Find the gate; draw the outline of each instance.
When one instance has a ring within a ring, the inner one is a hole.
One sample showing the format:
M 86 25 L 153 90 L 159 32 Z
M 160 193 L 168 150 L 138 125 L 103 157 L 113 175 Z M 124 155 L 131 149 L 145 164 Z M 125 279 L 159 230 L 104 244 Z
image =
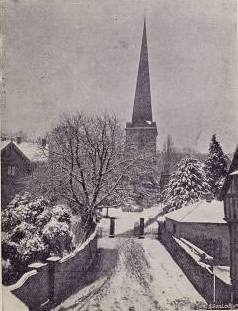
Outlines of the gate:
M 116 237 L 133 238 L 158 238 L 158 227 L 157 223 L 156 226 L 151 226 L 151 223 L 147 221 L 145 226 L 144 218 L 140 218 L 140 220 L 139 221 L 134 223 L 134 227 L 122 233 L 117 233 L 116 220 L 113 216 L 112 218 L 111 216 L 109 225 L 107 227 L 99 225 L 98 230 L 98 236 L 99 238 L 108 237 L 112 238 Z

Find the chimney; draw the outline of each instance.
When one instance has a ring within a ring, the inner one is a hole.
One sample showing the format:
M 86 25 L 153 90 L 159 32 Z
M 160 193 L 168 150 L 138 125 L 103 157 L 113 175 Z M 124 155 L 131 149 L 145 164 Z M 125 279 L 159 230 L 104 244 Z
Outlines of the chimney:
M 21 144 L 22 140 L 23 139 L 19 136 L 17 136 L 17 144 Z
M 46 147 L 46 138 L 42 138 L 42 147 Z

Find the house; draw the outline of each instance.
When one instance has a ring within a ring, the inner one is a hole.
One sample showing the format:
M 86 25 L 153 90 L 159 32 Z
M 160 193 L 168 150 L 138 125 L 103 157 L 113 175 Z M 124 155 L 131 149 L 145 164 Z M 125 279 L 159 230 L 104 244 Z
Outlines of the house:
M 224 203 L 224 208 L 225 220 L 228 224 L 230 236 L 229 235 L 230 247 L 230 274 L 232 286 L 232 301 L 234 304 L 238 304 L 238 149 L 237 147 L 226 178 L 223 185 L 221 192 L 220 198 Z
M 213 257 L 216 265 L 229 265 L 229 254 L 230 250 L 229 239 L 229 228 L 224 218 L 224 211 L 222 202 L 215 200 L 211 202 L 202 201 L 194 204 L 189 205 L 175 211 L 165 214 L 165 224 L 166 230 L 176 237 L 185 239 L 192 243 L 209 255 Z
M 10 140 L 5 140 L 1 141 L 1 193 L 2 207 L 6 206 L 14 196 L 22 190 L 23 190 L 27 180 L 31 175 L 37 165 L 41 165 L 43 163 L 47 160 L 47 148 L 45 140 L 43 140 L 43 145 L 44 149 L 41 148 L 40 145 L 35 143 L 22 141 L 19 136 L 16 141 Z

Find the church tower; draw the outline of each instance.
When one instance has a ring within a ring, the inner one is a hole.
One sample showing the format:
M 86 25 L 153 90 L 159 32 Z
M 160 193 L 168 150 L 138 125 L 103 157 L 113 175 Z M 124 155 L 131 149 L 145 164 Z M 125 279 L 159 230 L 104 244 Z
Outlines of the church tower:
M 144 24 L 142 40 L 137 80 L 134 102 L 132 118 L 132 121 L 126 123 L 126 153 L 130 154 L 134 152 L 144 154 L 144 153 L 150 156 L 155 156 L 156 152 L 157 127 L 155 122 L 153 122 L 152 115 L 151 97 L 150 86 L 149 66 L 148 57 L 147 39 L 146 30 L 146 23 L 144 19 Z

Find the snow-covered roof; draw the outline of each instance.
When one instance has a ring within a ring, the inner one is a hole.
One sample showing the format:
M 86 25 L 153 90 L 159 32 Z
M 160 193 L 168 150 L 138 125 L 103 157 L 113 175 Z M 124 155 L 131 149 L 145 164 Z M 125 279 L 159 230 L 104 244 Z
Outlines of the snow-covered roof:
M 187 222 L 202 223 L 226 223 L 224 219 L 224 207 L 223 202 L 215 200 L 211 202 L 202 201 L 194 204 L 192 204 L 184 207 L 172 212 L 165 214 L 165 217 L 176 221 L 189 223 Z
M 7 140 L 5 141 L 1 141 L 1 150 L 3 150 L 8 144 L 12 142 L 31 162 L 42 162 L 46 161 L 48 156 L 48 151 L 47 153 L 48 148 L 45 148 L 44 152 L 40 147 L 39 144 L 34 143 L 30 142 L 23 142 L 19 143 L 19 144 L 13 141 Z
M 6 141 L 1 141 L 1 150 L 5 148 L 10 142 L 9 140 L 4 140 Z

